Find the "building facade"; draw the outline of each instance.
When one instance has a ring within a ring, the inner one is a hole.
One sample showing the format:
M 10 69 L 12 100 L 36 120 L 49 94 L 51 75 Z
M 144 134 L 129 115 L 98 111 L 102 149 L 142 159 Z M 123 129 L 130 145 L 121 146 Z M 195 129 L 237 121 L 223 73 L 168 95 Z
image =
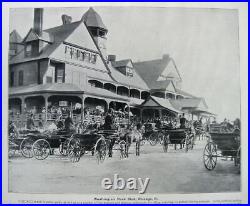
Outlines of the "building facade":
M 107 38 L 108 29 L 104 24 L 98 13 L 92 7 L 85 13 L 79 21 L 73 22 L 71 17 L 66 15 L 62 15 L 62 25 L 52 28 L 43 30 L 43 8 L 36 8 L 34 11 L 34 24 L 26 36 L 22 39 L 16 30 L 10 34 L 9 61 L 9 109 L 13 115 L 18 114 L 23 114 L 30 111 L 36 114 L 42 114 L 42 117 L 46 122 L 52 118 L 49 111 L 52 106 L 74 108 L 75 112 L 80 118 L 84 118 L 84 112 L 87 108 L 91 110 L 100 107 L 106 111 L 109 107 L 118 110 L 123 110 L 128 106 L 134 114 L 143 116 L 142 103 L 149 99 L 150 95 L 168 101 L 175 109 L 174 111 L 168 108 L 165 108 L 167 112 L 171 112 L 182 111 L 182 106 L 183 99 L 200 99 L 181 90 L 182 79 L 174 61 L 170 56 L 164 55 L 162 59 L 135 63 L 130 59 L 120 60 L 116 60 L 116 55 L 108 55 L 107 46 L 108 41 L 113 41 Z M 190 105 L 185 105 L 185 108 L 191 108 L 195 110 L 191 101 Z

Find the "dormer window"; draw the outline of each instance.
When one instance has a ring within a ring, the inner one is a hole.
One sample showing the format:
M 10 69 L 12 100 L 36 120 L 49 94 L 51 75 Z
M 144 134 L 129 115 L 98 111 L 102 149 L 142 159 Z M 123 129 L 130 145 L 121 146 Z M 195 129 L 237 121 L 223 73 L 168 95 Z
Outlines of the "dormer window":
M 133 69 L 128 67 L 126 69 L 126 75 L 130 77 L 133 77 Z
M 32 45 L 31 44 L 27 44 L 26 46 L 25 53 L 27 57 L 30 56 L 31 56 L 32 50 Z

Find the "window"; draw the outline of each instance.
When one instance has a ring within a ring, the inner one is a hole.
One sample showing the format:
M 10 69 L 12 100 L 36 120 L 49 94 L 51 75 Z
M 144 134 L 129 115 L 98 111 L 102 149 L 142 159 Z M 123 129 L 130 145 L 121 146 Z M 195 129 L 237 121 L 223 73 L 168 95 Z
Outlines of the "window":
M 80 61 L 84 61 L 84 52 L 80 52 L 80 59 L 79 57 Z
M 90 60 L 90 53 L 86 52 L 84 54 L 84 59 L 89 62 Z
M 19 76 L 18 79 L 19 77 L 18 81 L 20 87 L 21 86 L 23 85 L 23 71 L 19 71 Z
M 92 63 L 96 63 L 96 56 L 97 55 L 93 54 L 92 53 L 90 62 Z
M 27 44 L 26 47 L 26 51 L 25 49 L 26 56 L 31 56 L 32 49 L 32 45 L 31 44 Z
M 58 83 L 64 83 L 65 81 L 65 69 L 63 68 L 56 68 L 56 73 L 54 74 L 56 74 L 55 78 L 55 82 Z
M 133 77 L 133 69 L 131 68 L 127 67 L 126 71 L 127 70 L 126 74 L 127 72 L 127 76 Z

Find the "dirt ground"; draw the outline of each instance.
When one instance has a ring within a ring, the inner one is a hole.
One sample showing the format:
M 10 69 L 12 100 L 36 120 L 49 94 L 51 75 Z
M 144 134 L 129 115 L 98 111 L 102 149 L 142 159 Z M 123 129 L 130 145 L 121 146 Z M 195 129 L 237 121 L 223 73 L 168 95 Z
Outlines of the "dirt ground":
M 171 146 L 168 152 L 164 153 L 161 145 L 151 146 L 147 144 L 141 147 L 141 156 L 135 156 L 135 145 L 131 147 L 129 158 L 120 160 L 118 151 L 114 151 L 113 158 L 107 158 L 104 163 L 98 164 L 94 157 L 90 154 L 86 154 L 76 163 L 70 162 L 67 157 L 63 157 L 57 152 L 53 155 L 49 156 L 46 160 L 26 159 L 17 154 L 9 160 L 9 192 L 32 193 L 58 193 L 99 194 L 138 194 L 138 190 L 106 190 L 101 187 L 101 182 L 103 178 L 107 178 L 114 179 L 114 174 L 118 174 L 122 178 L 127 179 L 132 177 L 137 178 L 150 178 L 146 193 L 200 193 L 229 192 L 240 191 L 241 180 L 238 168 L 234 166 L 234 162 L 230 160 L 218 159 L 216 167 L 213 171 L 208 171 L 204 166 L 202 159 L 203 149 L 206 143 L 205 141 L 197 141 L 194 149 L 187 153 L 183 150 L 175 150 Z

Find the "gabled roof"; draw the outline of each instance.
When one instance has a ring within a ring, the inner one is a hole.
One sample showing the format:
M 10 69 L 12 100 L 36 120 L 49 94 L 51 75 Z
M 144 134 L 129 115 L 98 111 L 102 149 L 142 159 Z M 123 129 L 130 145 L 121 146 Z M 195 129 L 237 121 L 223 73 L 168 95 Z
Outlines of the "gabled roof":
M 193 98 L 197 98 L 197 97 L 187 92 L 180 89 L 176 88 L 176 93 L 184 96 Z
M 124 59 L 126 60 L 112 61 L 111 63 L 113 67 L 126 67 L 130 62 L 132 65 L 132 61 L 129 59 Z
M 10 33 L 9 42 L 12 43 L 21 43 L 22 42 L 22 38 L 16 30 L 14 30 Z
M 183 99 L 173 99 L 175 100 L 171 99 L 170 101 L 172 105 L 176 108 L 180 109 L 191 108 L 199 108 L 199 107 L 202 102 L 204 106 L 207 110 L 208 107 L 204 99 L 205 98 L 185 98 Z
M 171 80 L 166 80 L 164 81 L 158 81 L 152 82 L 151 87 L 152 90 L 166 90 L 167 86 L 168 87 L 171 83 L 172 85 L 176 91 L 176 89 L 174 85 Z
M 114 80 L 121 84 L 125 84 L 124 85 L 133 87 L 144 90 L 148 91 L 149 89 L 146 83 L 145 82 L 137 72 L 138 71 L 134 70 L 133 75 L 132 77 L 129 77 L 123 74 L 115 68 L 111 65 L 113 64 L 108 64 L 109 69 Z
M 43 48 L 43 52 L 39 55 L 34 57 L 26 57 L 24 51 L 24 50 L 10 60 L 10 64 L 12 64 L 30 61 L 39 59 L 48 58 L 69 35 L 80 25 L 81 21 L 77 21 L 70 24 L 66 24 L 56 27 L 49 29 L 43 31 L 53 36 L 54 40 L 52 44 L 49 44 Z
M 165 69 L 166 69 L 170 62 L 173 62 L 174 66 L 179 77 L 181 80 L 181 77 L 177 68 L 175 64 L 173 59 L 168 55 L 164 55 L 162 59 L 158 59 L 154 60 L 139 62 L 134 63 L 134 66 L 137 71 L 147 84 L 150 89 L 155 89 L 156 85 L 160 87 L 162 87 L 165 83 L 162 81 L 157 81 L 159 77 Z M 160 83 L 155 83 L 155 82 L 159 82 Z
M 84 21 L 87 26 L 90 27 L 96 27 L 101 28 L 105 30 L 107 30 L 107 29 L 102 20 L 99 14 L 91 7 L 90 7 L 88 11 L 82 16 L 82 21 Z
M 174 113 L 183 113 L 182 111 L 177 109 L 171 104 L 169 99 L 165 99 L 152 96 L 151 96 L 141 104 L 141 107 L 149 107 L 147 108 L 162 107 L 164 109 L 168 110 Z
M 53 35 L 50 34 L 44 31 L 43 31 L 41 35 L 39 35 L 31 28 L 27 35 L 26 36 L 23 40 L 23 42 L 29 42 L 37 40 L 41 40 L 47 42 L 51 42 L 49 43 L 53 42 Z

